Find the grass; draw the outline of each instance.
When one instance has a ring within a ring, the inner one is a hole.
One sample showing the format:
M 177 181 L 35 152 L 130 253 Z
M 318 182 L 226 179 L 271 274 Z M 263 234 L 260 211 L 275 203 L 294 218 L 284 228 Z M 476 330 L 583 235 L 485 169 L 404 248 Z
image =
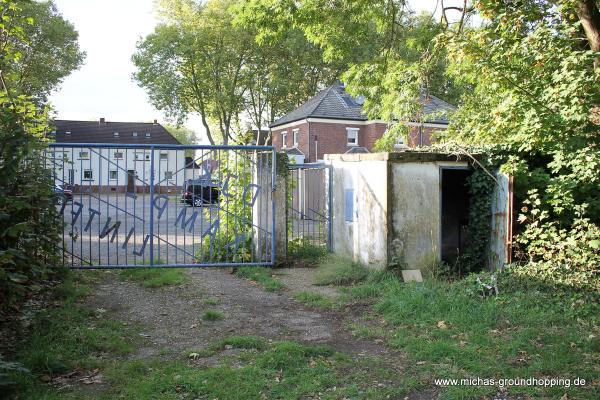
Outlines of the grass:
M 107 374 L 114 388 L 106 398 L 153 398 L 170 399 L 193 398 L 224 399 L 294 399 L 303 398 L 338 399 L 370 399 L 397 398 L 412 388 L 413 383 L 399 379 L 395 373 L 384 369 L 368 360 L 354 360 L 323 346 L 308 346 L 293 342 L 268 343 L 263 338 L 236 336 L 222 340 L 212 347 L 211 352 L 199 352 L 195 354 L 215 356 L 228 346 L 242 350 L 233 355 L 221 355 L 219 367 L 199 368 L 194 365 L 194 361 L 162 361 L 142 360 L 128 361 Z M 374 380 L 387 383 L 381 385 L 373 384 Z
M 140 284 L 144 287 L 153 288 L 172 285 L 178 285 L 187 283 L 190 279 L 184 269 L 164 268 L 143 268 L 139 268 L 123 269 L 118 273 L 121 278 L 136 282 Z
M 315 277 L 315 284 L 320 285 L 352 285 L 364 281 L 368 276 L 368 270 L 361 266 L 338 256 L 331 255 L 325 258 L 318 268 Z
M 257 267 L 247 266 L 245 267 L 240 267 L 236 270 L 235 275 L 258 283 L 263 286 L 266 291 L 271 292 L 280 292 L 285 289 L 285 285 L 273 277 L 271 268 L 265 267 Z
M 357 274 L 350 262 L 345 268 L 330 261 L 323 268 L 325 276 L 320 282 L 343 284 L 354 283 L 352 287 L 342 289 L 346 300 L 369 299 L 378 318 L 386 322 L 381 327 L 351 326 L 356 335 L 369 338 L 383 337 L 389 346 L 403 350 L 412 362 L 412 369 L 418 380 L 434 386 L 434 378 L 508 378 L 525 377 L 584 378 L 589 384 L 597 375 L 597 366 L 600 362 L 600 303 L 597 295 L 563 291 L 505 273 L 499 275 L 500 297 L 479 298 L 473 278 L 451 283 L 430 280 L 423 283 L 403 283 L 391 273 Z M 596 384 L 577 388 L 572 383 L 570 388 L 559 387 L 521 386 L 508 388 L 511 395 L 523 395 L 535 398 L 561 398 L 566 392 L 569 399 L 600 398 L 600 390 Z M 498 392 L 498 387 L 470 386 L 453 386 L 441 388 L 443 399 L 464 399 L 491 396 Z
M 288 243 L 288 256 L 293 259 L 297 259 L 314 262 L 317 262 L 324 258 L 328 253 L 326 246 L 323 244 L 319 244 L 313 243 L 318 240 L 310 237 L 302 237 L 293 240 Z
M 299 292 L 292 295 L 295 300 L 312 307 L 325 309 L 334 307 L 334 302 L 330 299 L 320 294 L 312 292 Z
M 215 299 L 205 299 L 203 302 L 204 305 L 214 306 L 219 304 L 219 301 Z
M 135 346 L 135 329 L 121 322 L 101 318 L 103 316 L 77 302 L 91 290 L 86 283 L 81 283 L 86 279 L 79 279 L 76 274 L 70 273 L 62 284 L 54 288 L 52 301 L 61 305 L 41 311 L 33 318 L 30 336 L 20 345 L 13 357 L 28 370 L 11 374 L 10 378 L 17 384 L 7 387 L 0 386 L 0 395 L 13 395 L 17 398 L 39 399 L 69 398 L 70 395 L 61 394 L 52 386 L 41 383 L 39 376 L 53 377 L 80 368 L 86 371 L 96 368 L 106 368 L 114 362 L 108 358 L 123 356 L 131 353 Z
M 210 310 L 204 312 L 202 316 L 202 320 L 207 321 L 214 321 L 221 320 L 224 318 L 224 314 L 218 311 Z

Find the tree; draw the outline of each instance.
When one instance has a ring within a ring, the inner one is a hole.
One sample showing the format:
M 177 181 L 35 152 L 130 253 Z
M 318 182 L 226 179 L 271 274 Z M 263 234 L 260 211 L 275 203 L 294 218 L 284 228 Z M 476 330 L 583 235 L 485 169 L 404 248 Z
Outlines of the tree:
M 182 144 L 197 144 L 199 139 L 198 134 L 194 131 L 183 126 L 166 125 L 165 128 L 172 135 Z
M 373 118 L 395 121 L 415 120 L 421 117 L 421 107 L 416 101 L 423 92 L 434 94 L 451 102 L 456 103 L 465 89 L 445 75 L 446 61 L 443 55 L 433 49 L 433 38 L 442 32 L 443 25 L 435 20 L 430 14 L 415 15 L 403 1 L 342 0 L 334 3 L 321 0 L 292 1 L 288 0 L 249 0 L 244 7 L 247 20 L 251 21 L 259 30 L 259 40 L 278 39 L 288 27 L 302 30 L 309 41 L 320 47 L 326 61 L 339 63 L 346 68 L 342 77 L 348 91 L 355 96 L 365 96 L 364 110 Z M 396 124 L 387 136 L 402 134 L 402 124 Z M 388 142 L 393 145 L 397 140 L 393 138 Z
M 247 87 L 244 97 L 245 112 L 253 126 L 263 128 L 279 117 L 292 110 L 314 95 L 320 88 L 333 82 L 342 70 L 342 64 L 324 61 L 320 49 L 307 41 L 302 32 L 296 29 L 289 29 L 273 41 L 264 41 L 254 44 L 254 49 L 245 70 L 245 80 Z M 263 143 L 265 138 L 260 137 L 262 130 L 258 129 L 257 143 Z
M 259 130 L 279 116 L 289 111 L 313 95 L 317 89 L 333 81 L 341 69 L 339 64 L 324 61 L 320 49 L 306 40 L 304 34 L 299 29 L 286 29 L 274 40 L 256 40 L 258 30 L 245 13 L 245 0 L 213 0 L 203 3 L 191 0 L 163 0 L 159 6 L 164 22 L 150 35 L 138 43 L 137 51 L 132 58 L 138 69 L 133 77 L 148 93 L 153 104 L 179 122 L 183 121 L 190 112 L 200 114 L 211 143 L 227 143 L 238 138 L 232 132 L 240 125 L 242 114 Z M 219 134 L 216 139 L 212 128 L 216 124 Z
M 41 88 L 38 82 L 26 86 L 27 78 L 22 73 L 32 61 L 23 56 L 23 51 L 29 49 L 28 34 L 35 21 L 19 7 L 21 2 L 5 0 L 0 3 L 0 15 L 2 22 L 0 33 L 0 141 L 2 145 L 0 149 L 0 288 L 1 308 L 8 306 L 25 292 L 29 282 L 41 280 L 50 273 L 59 240 L 58 230 L 62 227 L 58 223 L 50 177 L 46 170 L 45 157 L 46 136 L 48 132 L 47 111 L 37 100 L 43 98 L 43 91 L 51 87 L 49 81 Z M 29 89 L 34 90 L 31 96 L 23 93 Z
M 86 54 L 80 50 L 78 44 L 78 35 L 71 23 L 62 18 L 55 5 L 52 1 L 19 1 L 20 15 L 26 22 L 22 27 L 24 35 L 28 41 L 14 41 L 15 52 L 19 55 L 18 59 L 6 65 L 5 74 L 14 74 L 11 78 L 12 85 L 23 93 L 33 97 L 38 104 L 44 103 L 49 93 L 61 83 L 63 79 L 73 71 L 80 67 Z
M 234 139 L 232 128 L 236 118 L 243 108 L 243 95 L 246 89 L 242 84 L 243 69 L 252 49 L 252 38 L 242 28 L 233 26 L 230 8 L 234 0 L 212 0 L 205 3 L 197 3 L 192 0 L 170 0 L 161 2 L 161 9 L 165 22 L 157 27 L 153 33 L 138 43 L 136 52 L 133 56 L 133 62 L 139 70 L 133 75 L 139 85 L 147 90 L 155 107 L 165 111 L 181 123 L 191 111 L 200 114 L 210 143 L 219 142 L 225 144 Z M 219 128 L 219 136 L 216 140 L 210 126 L 210 121 L 215 121 Z

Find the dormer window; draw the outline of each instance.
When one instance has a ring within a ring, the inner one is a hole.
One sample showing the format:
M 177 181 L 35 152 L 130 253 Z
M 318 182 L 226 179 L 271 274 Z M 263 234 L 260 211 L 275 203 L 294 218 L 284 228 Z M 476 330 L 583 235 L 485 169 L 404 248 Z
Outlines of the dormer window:
M 71 135 L 71 131 L 67 131 L 66 130 L 65 135 Z
M 119 132 L 114 132 L 113 136 L 115 137 L 119 137 Z
M 146 134 L 145 132 L 145 137 L 148 138 L 152 137 L 151 136 L 151 134 L 147 132 Z
M 133 137 L 137 137 L 138 135 L 138 133 L 137 132 L 133 132 L 132 135 Z

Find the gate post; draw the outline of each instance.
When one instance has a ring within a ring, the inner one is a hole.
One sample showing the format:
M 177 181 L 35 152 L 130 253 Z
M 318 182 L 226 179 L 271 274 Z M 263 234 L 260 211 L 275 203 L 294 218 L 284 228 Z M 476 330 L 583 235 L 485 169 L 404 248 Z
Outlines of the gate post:
M 283 154 L 278 157 L 274 151 L 270 153 L 255 153 L 255 167 L 253 173 L 253 183 L 262 188 L 253 206 L 254 244 L 255 252 L 261 261 L 270 261 L 275 266 L 285 263 L 287 258 L 287 168 Z

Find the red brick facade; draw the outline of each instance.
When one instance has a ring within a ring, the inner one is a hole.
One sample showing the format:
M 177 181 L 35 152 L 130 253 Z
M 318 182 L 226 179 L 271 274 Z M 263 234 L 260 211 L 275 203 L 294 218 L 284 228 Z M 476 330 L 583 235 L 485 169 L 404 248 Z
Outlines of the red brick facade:
M 277 127 L 272 129 L 273 144 L 278 151 L 282 149 L 282 133 L 286 133 L 286 149 L 296 147 L 305 154 L 305 162 L 313 162 L 324 159 L 324 154 L 336 154 L 345 153 L 354 146 L 348 145 L 347 136 L 347 128 L 358 128 L 358 145 L 372 151 L 376 140 L 385 133 L 387 125 L 381 122 L 354 123 L 326 122 L 307 122 L 307 120 L 302 120 L 295 123 L 288 124 L 285 128 Z M 419 146 L 427 146 L 431 144 L 432 137 L 439 128 L 413 126 L 410 131 L 407 146 L 413 148 Z M 298 145 L 294 146 L 293 137 L 297 129 Z
M 435 132 L 441 130 L 438 128 L 424 127 L 420 128 L 417 126 L 413 126 L 410 130 L 407 146 L 411 148 L 422 146 L 428 146 L 432 144 L 435 140 L 433 140 L 432 136 L 435 137 Z
M 383 135 L 386 129 L 386 124 L 380 122 L 366 123 L 368 124 L 359 123 L 321 122 L 307 122 L 307 120 L 302 120 L 294 124 L 288 124 L 285 128 L 277 127 L 272 129 L 273 144 L 278 151 L 282 149 L 283 132 L 286 133 L 286 149 L 295 147 L 293 141 L 293 133 L 296 129 L 298 133 L 298 149 L 304 153 L 305 157 L 305 162 L 313 162 L 324 159 L 324 154 L 334 154 L 345 153 L 353 147 L 360 146 L 372 151 L 375 141 Z M 347 128 L 358 128 L 357 144 L 354 146 L 348 144 L 348 133 Z

